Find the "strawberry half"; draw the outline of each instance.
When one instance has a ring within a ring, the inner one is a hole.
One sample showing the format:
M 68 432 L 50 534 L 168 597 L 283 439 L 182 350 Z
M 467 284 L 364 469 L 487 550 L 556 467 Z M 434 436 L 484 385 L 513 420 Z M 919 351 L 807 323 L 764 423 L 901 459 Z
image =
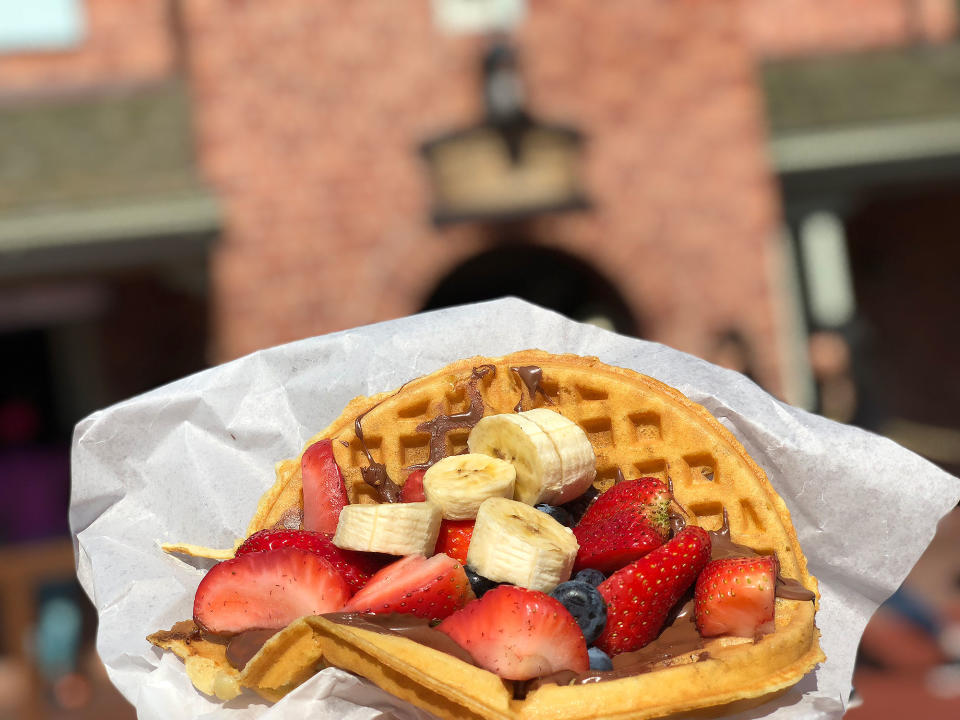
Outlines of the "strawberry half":
M 656 477 L 644 477 L 620 482 L 598 496 L 584 514 L 579 525 L 587 525 L 597 523 L 627 508 L 640 508 L 654 529 L 663 535 L 669 534 L 670 528 L 668 509 L 672 496 L 668 486 Z
M 667 486 L 656 478 L 646 477 L 619 483 L 599 496 L 586 512 L 574 531 L 580 546 L 574 569 L 574 573 L 586 568 L 593 568 L 609 574 L 623 567 L 663 544 L 670 537 L 670 523 L 668 509 L 672 496 Z
M 574 573 L 589 567 L 609 574 L 642 557 L 665 542 L 670 536 L 670 516 L 667 510 L 673 497 L 668 487 L 657 478 L 645 477 L 618 483 L 600 495 L 585 513 L 573 531 L 580 546 L 574 568 Z
M 710 558 L 711 541 L 706 532 L 697 526 L 688 526 L 671 540 L 613 574 L 598 586 L 598 590 L 607 603 L 607 623 L 595 644 L 609 655 L 635 650 L 649 643 L 658 636 L 671 609 L 693 583 Z
M 423 485 L 423 478 L 427 469 L 417 469 L 410 473 L 404 482 L 400 492 L 400 501 L 405 503 L 426 501 Z
M 414 555 L 403 558 L 387 566 L 375 574 L 368 582 L 343 608 L 345 612 L 368 612 L 378 614 L 403 613 L 431 619 L 445 618 L 475 598 L 463 567 L 459 562 L 443 554 L 437 554 L 429 558 Z
M 203 630 L 214 633 L 232 634 L 251 629 L 280 629 L 302 616 L 339 611 L 351 594 L 347 583 L 327 560 L 312 552 L 295 548 L 281 548 L 260 552 L 251 552 L 217 564 L 201 580 L 195 596 L 193 614 L 194 620 Z
M 571 670 L 578 673 L 587 671 L 589 664 L 586 644 L 582 633 L 574 618 L 559 601 L 541 592 L 510 585 L 501 585 L 485 593 L 483 597 L 450 616 L 438 625 L 436 629 L 447 634 L 470 654 L 479 665 L 505 679 L 525 680 L 562 670 Z
M 247 538 L 235 551 L 235 557 L 254 552 L 260 552 L 285 547 L 293 547 L 312 552 L 328 560 L 344 578 L 353 593 L 365 585 L 372 575 L 394 558 L 379 554 L 342 549 L 334 545 L 330 537 L 322 533 L 306 530 L 266 529 L 257 532 Z
M 467 553 L 476 521 L 472 519 L 464 520 L 449 520 L 445 519 L 441 521 L 435 552 L 445 554 L 455 559 L 462 564 L 466 564 Z
M 696 624 L 702 636 L 732 635 L 744 637 L 753 637 L 774 630 L 775 606 L 775 586 L 777 570 L 777 560 L 773 555 L 767 556 L 717 559 L 709 563 L 698 578 L 694 595 Z
M 645 555 L 664 543 L 664 538 L 653 530 L 645 519 L 631 512 L 618 513 L 595 525 L 579 526 L 573 530 L 579 544 L 574 573 L 587 568 L 594 568 L 606 574 L 613 573 Z
M 334 458 L 332 440 L 324 439 L 308 447 L 301 457 L 303 496 L 303 529 L 322 532 L 332 535 L 336 532 L 340 512 L 349 502 L 342 473 Z

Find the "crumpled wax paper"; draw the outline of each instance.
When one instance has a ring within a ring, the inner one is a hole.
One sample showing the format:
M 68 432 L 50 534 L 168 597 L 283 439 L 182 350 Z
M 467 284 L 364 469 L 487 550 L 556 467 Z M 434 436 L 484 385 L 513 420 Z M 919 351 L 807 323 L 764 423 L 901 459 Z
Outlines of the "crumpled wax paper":
M 79 580 L 99 611 L 98 651 L 113 682 L 144 718 L 275 718 L 293 716 L 321 719 L 428 718 L 426 714 L 343 671 L 327 668 L 274 706 L 248 691 L 224 705 L 194 690 L 179 659 L 146 643 L 146 635 L 191 617 L 193 595 L 204 570 L 160 551 L 159 542 L 177 541 L 226 548 L 243 535 L 261 494 L 274 483 L 274 463 L 298 455 L 307 439 L 334 419 L 351 398 L 389 390 L 458 359 L 475 355 L 496 356 L 530 348 L 597 356 L 604 362 L 654 376 L 702 404 L 736 435 L 767 475 L 789 508 L 812 573 L 819 578 L 822 601 L 817 620 L 827 661 L 783 696 L 736 718 L 841 718 L 850 692 L 855 653 L 864 627 L 877 606 L 897 588 L 932 539 L 938 520 L 960 500 L 960 483 L 930 463 L 887 439 L 815 416 L 779 402 L 743 376 L 669 348 L 578 323 L 514 298 L 428 313 L 274 347 L 188 377 L 90 415 L 76 426 L 72 451 L 73 479 L 70 520 L 76 543 Z

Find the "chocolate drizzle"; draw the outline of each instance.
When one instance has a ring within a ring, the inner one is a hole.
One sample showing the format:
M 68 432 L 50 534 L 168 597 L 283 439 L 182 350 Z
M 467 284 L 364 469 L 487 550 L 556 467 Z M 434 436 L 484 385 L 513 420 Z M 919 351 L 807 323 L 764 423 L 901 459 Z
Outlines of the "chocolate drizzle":
M 446 653 L 472 665 L 478 665 L 470 653 L 455 642 L 450 636 L 433 628 L 428 620 L 410 615 L 396 613 L 382 614 L 344 612 L 323 614 L 323 618 L 338 624 L 362 629 L 379 633 L 406 637 L 428 647 Z
M 411 465 L 409 469 L 417 469 L 426 468 L 442 459 L 447 455 L 446 442 L 446 434 L 455 429 L 470 429 L 484 416 L 484 404 L 483 399 L 477 386 L 480 380 L 488 374 L 496 375 L 496 367 L 491 364 L 485 364 L 474 368 L 465 390 L 470 399 L 470 405 L 466 411 L 449 415 L 441 414 L 431 420 L 422 423 L 415 428 L 421 432 L 430 432 L 430 455 L 427 463 Z
M 531 407 L 535 399 L 536 394 L 539 392 L 548 406 L 554 404 L 543 390 L 541 386 L 542 378 L 542 369 L 538 366 L 530 365 L 528 366 L 511 366 L 510 369 L 522 382 L 527 389 L 530 400 Z M 514 412 L 520 413 L 523 408 L 523 391 L 514 409 Z
M 389 477 L 385 464 L 376 462 L 366 444 L 362 427 L 362 420 L 365 415 L 379 405 L 378 403 L 355 418 L 355 433 L 360 443 L 361 448 L 367 458 L 369 465 L 360 469 L 361 475 L 364 482 L 374 488 L 377 492 L 381 502 L 393 503 L 400 501 L 400 487 Z
M 226 658 L 231 665 L 238 670 L 243 670 L 246 664 L 256 655 L 266 642 L 279 631 L 271 629 L 256 629 L 242 632 L 230 637 L 225 650 Z
M 815 599 L 815 594 L 801 584 L 798 580 L 790 578 L 784 578 L 778 573 L 776 579 L 775 593 L 776 597 L 787 599 L 805 601 L 811 601 Z

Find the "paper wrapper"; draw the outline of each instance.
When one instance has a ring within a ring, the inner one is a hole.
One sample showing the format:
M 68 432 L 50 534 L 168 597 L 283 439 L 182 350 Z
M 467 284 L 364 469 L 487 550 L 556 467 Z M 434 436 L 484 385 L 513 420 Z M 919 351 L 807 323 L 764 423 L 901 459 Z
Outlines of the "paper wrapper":
M 184 542 L 227 548 L 244 533 L 262 493 L 274 483 L 274 463 L 298 455 L 308 438 L 333 420 L 352 397 L 390 390 L 458 359 L 475 355 L 498 356 L 528 348 L 596 356 L 608 364 L 630 368 L 672 385 L 709 410 L 740 439 L 787 504 L 812 573 L 819 578 L 822 601 L 817 620 L 828 661 L 775 701 L 733 718 L 841 718 L 850 690 L 855 654 L 863 628 L 878 605 L 896 589 L 932 539 L 938 520 L 960 500 L 960 482 L 890 440 L 783 405 L 743 376 L 666 347 L 579 324 L 520 300 L 506 299 L 411 317 L 275 347 L 208 370 L 90 415 L 76 427 L 72 454 L 73 480 L 70 520 L 76 538 L 79 579 L 99 613 L 98 651 L 113 682 L 144 718 L 420 718 L 431 717 L 346 672 L 328 668 L 273 706 L 248 691 L 224 705 L 194 690 L 179 659 L 146 643 L 146 635 L 192 616 L 193 596 L 204 570 L 160 552 L 160 542 Z

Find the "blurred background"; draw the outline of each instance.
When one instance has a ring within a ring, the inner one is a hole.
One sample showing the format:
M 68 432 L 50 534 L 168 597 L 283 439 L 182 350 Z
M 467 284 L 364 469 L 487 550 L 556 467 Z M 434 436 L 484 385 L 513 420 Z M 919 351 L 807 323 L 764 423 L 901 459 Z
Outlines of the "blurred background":
M 455 304 L 515 294 L 579 320 L 669 345 L 741 371 L 785 401 L 887 435 L 957 475 L 960 470 L 960 49 L 955 0 L 434 0 L 327 2 L 309 0 L 0 0 L 0 493 L 0 719 L 127 717 L 135 713 L 109 684 L 94 648 L 96 617 L 76 582 L 67 518 L 70 440 L 74 423 L 96 409 L 217 363 L 278 343 Z M 960 716 L 960 519 L 955 509 L 904 586 L 871 621 L 862 643 L 849 719 Z

